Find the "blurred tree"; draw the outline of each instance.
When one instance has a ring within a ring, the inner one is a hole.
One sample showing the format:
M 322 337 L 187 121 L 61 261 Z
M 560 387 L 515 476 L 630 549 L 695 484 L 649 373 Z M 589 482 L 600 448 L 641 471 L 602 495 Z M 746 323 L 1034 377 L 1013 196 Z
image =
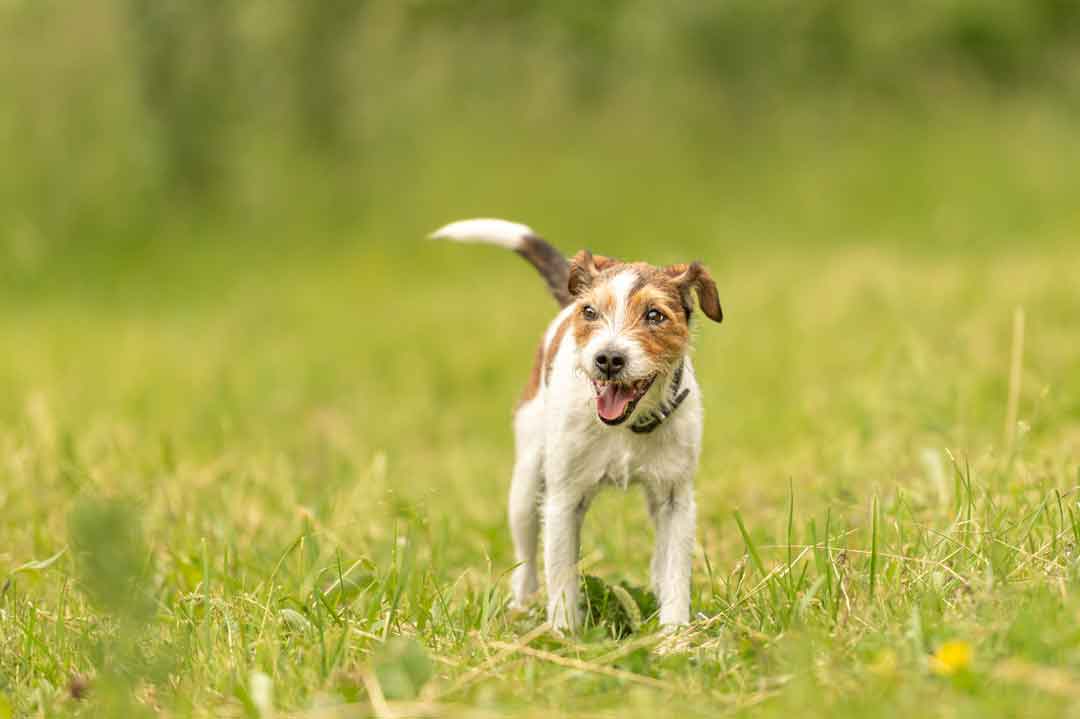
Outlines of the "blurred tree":
M 215 198 L 225 178 L 228 154 L 227 145 L 239 105 L 243 100 L 243 89 L 236 86 L 237 59 L 242 49 L 235 31 L 236 0 L 128 0 L 141 90 L 164 156 L 168 185 L 175 191 L 196 202 L 207 202 Z
M 342 54 L 355 39 L 358 22 L 367 3 L 363 0 L 325 0 L 321 2 L 302 2 L 295 5 L 294 23 L 291 32 L 293 61 L 290 67 L 294 98 L 294 109 L 298 122 L 301 139 L 305 146 L 326 153 L 340 151 L 349 144 L 348 124 L 354 99 L 351 80 L 344 72 Z
M 301 227 L 356 221 L 357 188 L 426 162 L 420 136 L 461 124 L 462 136 L 484 111 L 519 110 L 507 119 L 523 137 L 532 124 L 610 123 L 605 110 L 637 112 L 620 120 L 645 126 L 666 120 L 665 102 L 680 104 L 689 115 L 738 117 L 752 125 L 782 104 L 837 99 L 865 109 L 879 102 L 900 114 L 946 100 L 1025 96 L 1071 111 L 1080 95 L 1080 3 L 1076 0 L 726 0 L 722 2 L 621 0 L 336 0 L 302 3 L 285 0 L 104 0 L 75 7 L 57 0 L 0 2 L 0 154 L 9 170 L 0 180 L 0 260 L 29 276 L 79 246 L 111 263 L 132 258 L 170 233 L 187 238 L 191 221 L 258 221 L 277 229 L 285 216 Z M 701 139 L 689 125 L 682 130 L 689 145 Z

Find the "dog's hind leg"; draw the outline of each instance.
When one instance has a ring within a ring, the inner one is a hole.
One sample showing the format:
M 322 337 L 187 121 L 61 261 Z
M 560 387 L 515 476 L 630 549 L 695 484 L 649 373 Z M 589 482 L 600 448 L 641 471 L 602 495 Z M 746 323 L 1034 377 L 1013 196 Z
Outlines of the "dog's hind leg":
M 523 608 L 538 588 L 536 558 L 540 526 L 539 507 L 542 493 L 541 454 L 537 452 L 531 455 L 517 457 L 514 469 L 509 500 L 509 518 L 517 565 L 512 574 L 513 605 L 517 608 Z
M 543 475 L 542 462 L 543 436 L 537 424 L 541 419 L 533 414 L 538 408 L 522 407 L 515 422 L 516 442 L 516 456 L 509 497 L 509 520 L 517 565 L 512 574 L 513 607 L 520 608 L 525 607 L 529 599 L 538 589 L 536 557 L 540 527 L 540 507 L 543 491 Z

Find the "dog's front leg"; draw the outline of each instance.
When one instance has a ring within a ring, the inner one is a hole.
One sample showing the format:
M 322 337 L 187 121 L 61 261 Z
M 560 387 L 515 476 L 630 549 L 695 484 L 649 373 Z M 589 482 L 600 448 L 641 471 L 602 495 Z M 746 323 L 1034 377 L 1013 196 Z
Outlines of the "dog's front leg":
M 684 481 L 658 491 L 659 500 L 654 517 L 656 529 L 656 557 L 654 561 L 654 581 L 659 592 L 661 625 L 666 626 L 680 625 L 689 623 L 691 567 L 695 535 L 696 509 L 691 481 Z
M 580 534 L 584 516 L 588 506 L 588 497 L 576 492 L 551 492 L 544 502 L 544 545 L 545 571 L 548 594 L 548 620 L 555 630 L 575 632 L 581 625 L 581 612 L 579 604 L 579 580 L 577 566 L 580 548 Z
M 665 490 L 646 484 L 644 487 L 648 510 L 654 529 L 654 548 L 650 568 L 651 589 L 660 598 L 667 568 L 667 557 L 668 525 L 671 512 L 661 511 L 666 505 L 667 494 Z

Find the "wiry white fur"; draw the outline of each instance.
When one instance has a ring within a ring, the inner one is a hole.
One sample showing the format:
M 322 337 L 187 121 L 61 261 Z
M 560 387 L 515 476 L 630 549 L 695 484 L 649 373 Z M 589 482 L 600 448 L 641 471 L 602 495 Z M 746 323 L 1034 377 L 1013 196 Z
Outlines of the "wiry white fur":
M 446 239 L 466 243 L 479 243 L 490 244 L 513 250 L 519 249 L 523 244 L 525 238 L 536 234 L 532 229 L 525 225 L 504 220 L 488 218 L 478 218 L 453 222 L 430 234 L 430 239 Z
M 509 503 L 510 521 L 518 563 L 513 576 L 514 602 L 521 607 L 538 588 L 536 554 L 542 516 L 549 621 L 560 630 L 575 630 L 581 623 L 577 564 L 584 516 L 593 498 L 603 486 L 642 486 L 657 535 L 651 567 L 652 584 L 660 600 L 660 620 L 663 625 L 685 624 L 689 621 L 691 560 L 695 537 L 695 506 L 692 482 L 699 458 L 703 419 L 699 388 L 690 359 L 686 356 L 681 387 L 689 390 L 689 396 L 672 415 L 651 434 L 637 434 L 628 429 L 638 417 L 656 408 L 671 392 L 672 375 L 659 378 L 624 425 L 606 426 L 597 418 L 594 392 L 587 369 L 594 351 L 593 342 L 579 351 L 572 332 L 565 333 L 558 347 L 551 346 L 557 328 L 569 312 L 581 311 L 576 303 L 563 310 L 545 334 L 545 356 L 555 353 L 550 375 L 535 397 L 521 406 L 515 417 L 516 457 Z M 625 324 L 625 307 L 634 278 L 631 272 L 612 281 L 619 308 L 601 333 L 608 342 L 619 342 L 633 350 L 633 342 L 621 332 Z

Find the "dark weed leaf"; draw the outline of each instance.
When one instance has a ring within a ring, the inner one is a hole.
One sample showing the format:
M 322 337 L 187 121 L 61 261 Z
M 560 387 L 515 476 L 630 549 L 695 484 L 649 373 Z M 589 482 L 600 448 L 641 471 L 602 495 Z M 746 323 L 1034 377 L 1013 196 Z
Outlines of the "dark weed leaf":
M 638 631 L 643 623 L 658 611 L 658 601 L 651 591 L 623 582 L 617 585 L 609 585 L 600 578 L 592 575 L 585 575 L 582 581 L 582 588 L 586 611 L 585 625 L 587 631 L 592 628 L 600 628 L 612 638 L 623 639 Z

